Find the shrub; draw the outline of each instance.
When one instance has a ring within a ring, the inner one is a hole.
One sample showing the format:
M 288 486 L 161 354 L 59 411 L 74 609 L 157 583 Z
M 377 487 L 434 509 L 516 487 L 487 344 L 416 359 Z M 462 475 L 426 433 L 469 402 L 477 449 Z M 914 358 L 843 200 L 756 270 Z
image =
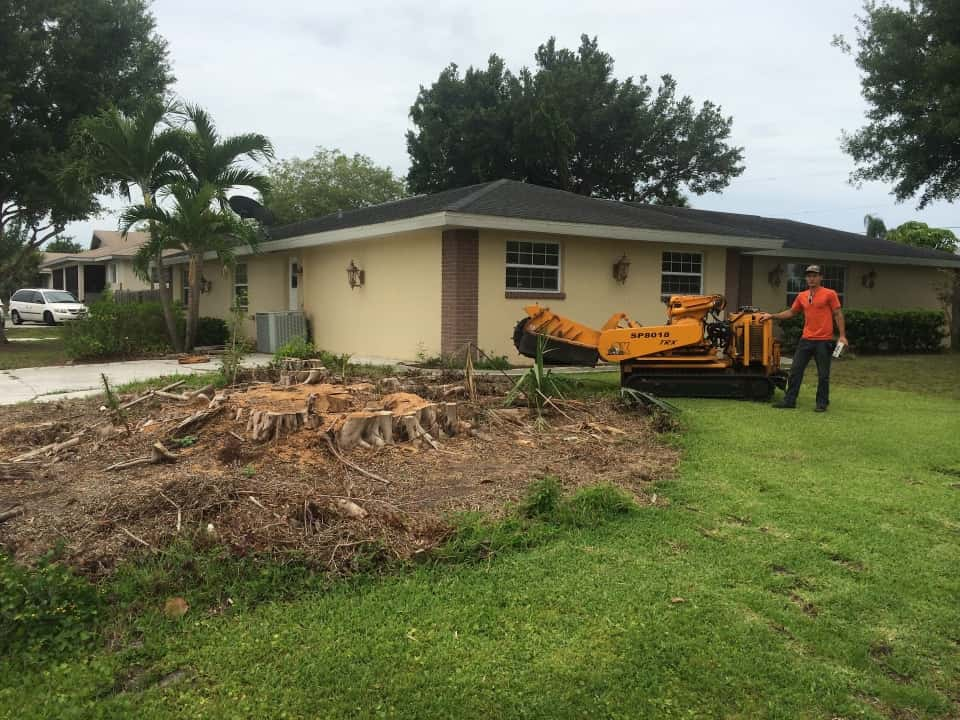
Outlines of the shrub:
M 224 320 L 219 318 L 207 317 L 200 317 L 198 320 L 196 345 L 203 346 L 208 346 L 225 345 L 230 337 L 228 323 Z
M 48 651 L 62 655 L 93 638 L 100 606 L 100 598 L 94 585 L 72 573 L 69 569 L 47 557 L 34 568 L 19 565 L 7 556 L 0 554 L 0 650 L 4 655 L 18 650 L 28 655 Z
M 312 342 L 301 336 L 296 336 L 277 349 L 274 355 L 274 362 L 278 362 L 282 358 L 290 358 L 309 359 L 315 357 L 317 352 Z
M 548 476 L 536 482 L 531 486 L 525 499 L 521 502 L 519 510 L 522 516 L 528 518 L 533 518 L 553 515 L 556 511 L 561 498 L 561 486 L 556 478 Z
M 66 354 L 73 359 L 93 359 L 170 351 L 170 344 L 160 303 L 117 303 L 108 298 L 92 304 L 88 316 L 68 324 L 64 328 L 64 342 Z M 179 326 L 183 322 L 182 309 L 175 307 Z
M 942 348 L 942 342 L 946 334 L 945 328 L 946 320 L 943 311 L 921 310 L 899 311 L 873 310 L 844 310 L 848 338 L 854 351 L 867 354 L 885 354 L 939 352 Z M 802 333 L 803 317 L 796 317 L 781 323 L 783 349 L 791 351 L 796 347 Z

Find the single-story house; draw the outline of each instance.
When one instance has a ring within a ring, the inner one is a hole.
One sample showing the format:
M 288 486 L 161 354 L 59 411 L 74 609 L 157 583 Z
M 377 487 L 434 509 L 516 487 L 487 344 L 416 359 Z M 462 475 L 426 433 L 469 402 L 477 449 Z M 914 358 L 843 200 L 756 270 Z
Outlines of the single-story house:
M 44 253 L 39 269 L 41 286 L 70 291 L 82 302 L 92 303 L 108 288 L 117 291 L 145 291 L 157 288 L 157 279 L 150 283 L 137 276 L 133 268 L 134 257 L 149 238 L 149 233 L 132 231 L 125 237 L 118 231 L 94 230 L 89 249 L 78 253 Z M 173 270 L 167 269 L 168 283 L 172 280 Z M 176 251 L 165 251 L 165 256 L 174 256 Z
M 397 359 L 455 353 L 469 342 L 492 354 L 518 359 L 510 336 L 526 304 L 537 302 L 584 323 L 600 326 L 612 313 L 623 311 L 642 324 L 660 324 L 665 320 L 664 296 L 680 293 L 722 293 L 732 308 L 750 304 L 772 312 L 785 308 L 804 286 L 803 268 L 812 261 L 824 266 L 825 284 L 836 289 L 846 307 L 882 309 L 940 308 L 935 288 L 945 268 L 960 269 L 960 257 L 798 222 L 749 215 L 608 201 L 505 179 L 334 214 L 272 229 L 255 251 L 241 249 L 235 269 L 224 272 L 214 260 L 205 265 L 201 314 L 228 318 L 231 306 L 237 302 L 249 313 L 248 333 L 254 337 L 253 317 L 257 312 L 303 310 L 317 346 L 332 352 Z M 184 266 L 173 276 L 175 292 L 183 294 Z

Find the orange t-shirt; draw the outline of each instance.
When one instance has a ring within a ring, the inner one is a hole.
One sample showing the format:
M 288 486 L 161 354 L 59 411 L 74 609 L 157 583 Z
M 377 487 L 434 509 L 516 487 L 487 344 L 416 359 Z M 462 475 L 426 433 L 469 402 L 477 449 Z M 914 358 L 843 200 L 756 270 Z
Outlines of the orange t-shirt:
M 809 288 L 797 295 L 791 307 L 794 312 L 803 312 L 805 321 L 802 338 L 812 340 L 833 340 L 833 312 L 841 307 L 839 299 L 835 291 L 826 287 L 820 286 L 813 291 L 812 296 Z

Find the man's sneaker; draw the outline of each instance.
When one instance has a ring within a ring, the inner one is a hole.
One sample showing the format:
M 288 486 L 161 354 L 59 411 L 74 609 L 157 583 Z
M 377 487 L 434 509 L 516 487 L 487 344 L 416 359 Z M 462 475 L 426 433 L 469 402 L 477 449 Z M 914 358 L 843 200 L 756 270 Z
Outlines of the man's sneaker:
M 828 411 L 827 410 L 827 406 L 823 405 L 817 405 L 814 411 L 820 413 Z
M 781 402 L 774 403 L 772 407 L 778 409 L 795 409 L 795 404 L 791 404 L 784 401 L 779 401 Z

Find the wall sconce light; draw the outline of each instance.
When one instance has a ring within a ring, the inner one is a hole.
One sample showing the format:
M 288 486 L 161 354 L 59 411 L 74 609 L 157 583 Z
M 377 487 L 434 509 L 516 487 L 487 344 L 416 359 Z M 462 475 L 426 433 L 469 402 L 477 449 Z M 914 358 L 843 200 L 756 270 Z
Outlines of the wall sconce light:
M 783 267 L 778 263 L 768 274 L 768 281 L 771 286 L 776 287 L 780 287 L 782 282 L 782 278 L 784 271 Z
M 212 282 L 201 275 L 200 286 L 200 290 L 201 294 L 209 293 L 212 289 Z
M 365 284 L 365 271 L 356 266 L 352 258 L 346 270 L 348 278 L 348 283 L 351 288 L 360 287 Z
M 629 273 L 630 261 L 625 254 L 613 265 L 612 271 L 613 277 L 618 283 L 625 284 Z
M 870 271 L 866 273 L 862 276 L 861 280 L 863 287 L 870 289 L 874 288 L 876 279 L 876 271 L 871 269 Z

